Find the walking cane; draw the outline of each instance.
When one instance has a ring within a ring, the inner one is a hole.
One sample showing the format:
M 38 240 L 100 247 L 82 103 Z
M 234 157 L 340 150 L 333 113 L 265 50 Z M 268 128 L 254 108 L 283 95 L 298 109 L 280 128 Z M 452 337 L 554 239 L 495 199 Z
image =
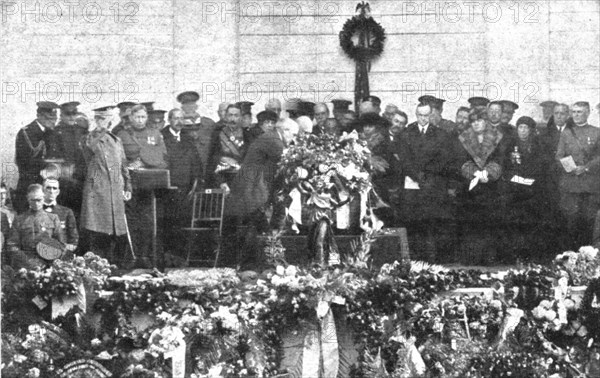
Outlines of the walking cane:
M 126 230 L 127 237 L 130 249 L 131 254 L 133 261 L 137 261 L 135 260 L 137 259 L 133 249 L 133 245 L 130 232 L 127 221 L 126 214 L 124 214 L 124 218 Z

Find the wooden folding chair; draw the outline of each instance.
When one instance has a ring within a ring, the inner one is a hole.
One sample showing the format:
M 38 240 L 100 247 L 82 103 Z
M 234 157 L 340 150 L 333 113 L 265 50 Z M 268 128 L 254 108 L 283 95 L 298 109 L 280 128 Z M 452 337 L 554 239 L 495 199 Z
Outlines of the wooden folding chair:
M 186 262 L 189 264 L 193 245 L 192 244 L 193 239 L 198 231 L 218 231 L 217 240 L 217 247 L 215 254 L 214 262 L 210 259 L 198 259 L 192 260 L 197 262 L 212 263 L 215 268 L 218 262 L 221 246 L 221 239 L 223 224 L 223 218 L 225 194 L 222 189 L 206 189 L 194 193 L 193 201 L 192 216 L 190 227 L 182 228 L 189 233 L 187 247 L 187 255 Z

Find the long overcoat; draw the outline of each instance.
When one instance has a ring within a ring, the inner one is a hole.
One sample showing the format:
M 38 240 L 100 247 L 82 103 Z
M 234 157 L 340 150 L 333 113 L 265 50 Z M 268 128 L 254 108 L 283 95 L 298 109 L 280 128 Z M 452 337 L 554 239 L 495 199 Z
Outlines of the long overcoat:
M 410 189 L 404 190 L 401 202 L 400 217 L 407 222 L 440 219 L 453 218 L 452 202 L 448 194 L 448 180 L 455 169 L 451 152 L 449 136 L 445 131 L 429 124 L 425 135 L 422 135 L 417 124 L 412 124 L 406 128 L 396 146 L 402 172 L 402 176 L 407 176 L 419 184 L 419 190 Z
M 84 146 L 84 155 L 87 167 L 87 174 L 84 184 L 81 217 L 81 228 L 101 233 L 120 235 L 126 234 L 125 205 L 122 191 L 131 191 L 131 185 L 129 173 L 126 167 L 126 160 L 124 151 L 119 139 L 109 131 L 99 135 L 92 133 L 86 136 Z

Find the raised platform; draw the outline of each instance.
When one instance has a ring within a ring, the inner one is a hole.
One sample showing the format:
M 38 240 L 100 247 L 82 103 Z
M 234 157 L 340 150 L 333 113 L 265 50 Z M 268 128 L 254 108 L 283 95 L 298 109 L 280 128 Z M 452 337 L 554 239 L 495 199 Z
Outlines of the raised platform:
M 408 244 L 406 240 L 402 241 L 403 237 L 402 229 L 396 228 L 394 229 L 384 229 L 381 235 L 376 236 L 375 241 L 371 247 L 372 263 L 374 267 L 379 267 L 386 263 L 392 263 L 400 258 L 400 253 L 404 242 L 404 248 L 408 248 Z M 281 237 L 282 246 L 286 249 L 285 254 L 287 262 L 291 264 L 300 265 L 309 263 L 309 252 L 306 235 L 286 235 Z M 341 253 L 351 250 L 351 242 L 359 240 L 360 235 L 336 235 L 335 238 L 338 248 Z M 262 250 L 266 244 L 267 236 L 258 236 L 258 246 Z

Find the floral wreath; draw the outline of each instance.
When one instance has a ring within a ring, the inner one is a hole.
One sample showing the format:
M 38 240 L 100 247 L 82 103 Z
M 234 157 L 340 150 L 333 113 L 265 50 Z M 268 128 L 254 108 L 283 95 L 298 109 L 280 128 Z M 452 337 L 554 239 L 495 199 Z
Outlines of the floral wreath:
M 340 44 L 344 52 L 352 59 L 357 61 L 374 59 L 382 54 L 384 42 L 386 38 L 385 31 L 383 27 L 371 17 L 369 4 L 364 2 L 357 5 L 357 11 L 360 10 L 359 14 L 347 20 L 339 34 Z M 361 31 L 368 32 L 372 39 L 369 47 L 355 45 L 351 39 L 356 33 Z

